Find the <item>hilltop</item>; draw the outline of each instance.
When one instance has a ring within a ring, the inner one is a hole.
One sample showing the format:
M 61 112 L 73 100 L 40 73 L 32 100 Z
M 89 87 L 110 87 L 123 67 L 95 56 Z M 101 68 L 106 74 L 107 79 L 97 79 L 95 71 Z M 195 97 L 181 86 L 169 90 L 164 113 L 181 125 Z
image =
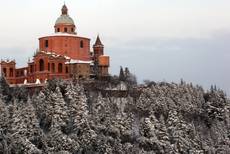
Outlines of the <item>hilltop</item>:
M 27 95 L 27 89 L 21 88 L 10 89 L 6 83 L 2 80 L 0 85 L 0 125 L 1 129 L 0 140 L 0 149 L 1 153 L 53 153 L 57 154 L 66 153 L 86 154 L 97 153 L 118 153 L 122 154 L 129 153 L 137 154 L 141 153 L 145 154 L 176 153 L 187 153 L 191 152 L 196 153 L 203 151 L 210 152 L 222 151 L 230 153 L 230 137 L 230 104 L 223 91 L 213 88 L 209 91 L 204 91 L 202 87 L 189 84 L 183 82 L 179 84 L 162 82 L 157 83 L 151 82 L 141 86 L 134 83 L 127 82 L 126 80 L 121 81 L 119 79 L 105 82 L 86 83 L 77 81 L 49 81 L 46 87 L 42 90 L 29 97 Z

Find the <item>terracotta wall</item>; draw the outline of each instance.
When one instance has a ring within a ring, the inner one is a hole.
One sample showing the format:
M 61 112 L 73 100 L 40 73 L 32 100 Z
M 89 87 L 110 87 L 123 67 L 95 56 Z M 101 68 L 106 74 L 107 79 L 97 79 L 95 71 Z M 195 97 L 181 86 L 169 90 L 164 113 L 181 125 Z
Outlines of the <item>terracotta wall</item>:
M 99 56 L 104 55 L 104 48 L 102 47 L 98 47 L 94 46 L 93 48 L 94 52 L 94 58 L 97 59 L 98 59 Z
M 7 81 L 11 84 L 15 84 L 15 75 L 16 75 L 15 71 L 15 67 L 16 63 L 14 61 L 8 62 L 2 61 L 1 64 L 1 71 L 4 75 Z
M 109 60 L 109 56 L 100 56 L 99 59 L 99 66 L 109 66 L 110 65 Z
M 51 36 L 49 37 L 44 37 L 39 39 L 39 44 L 40 50 L 45 51 L 54 52 L 58 54 L 67 56 L 73 59 L 84 60 L 89 60 L 90 58 L 90 40 L 86 38 L 77 37 L 71 36 Z M 48 40 L 48 47 L 46 47 L 46 40 Z M 83 47 L 79 46 L 81 45 L 81 40 L 83 43 Z

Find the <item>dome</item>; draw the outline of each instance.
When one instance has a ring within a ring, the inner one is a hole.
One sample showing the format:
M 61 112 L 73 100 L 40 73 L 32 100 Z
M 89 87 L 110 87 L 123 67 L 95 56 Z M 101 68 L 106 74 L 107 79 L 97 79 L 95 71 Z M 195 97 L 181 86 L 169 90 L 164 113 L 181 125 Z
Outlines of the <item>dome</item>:
M 61 15 L 56 21 L 55 25 L 60 24 L 62 24 L 75 25 L 73 20 L 68 14 L 68 9 L 66 5 L 64 4 L 61 10 L 62 14 Z
M 73 19 L 68 15 L 61 15 L 56 21 L 55 25 L 60 24 L 64 24 L 75 25 Z

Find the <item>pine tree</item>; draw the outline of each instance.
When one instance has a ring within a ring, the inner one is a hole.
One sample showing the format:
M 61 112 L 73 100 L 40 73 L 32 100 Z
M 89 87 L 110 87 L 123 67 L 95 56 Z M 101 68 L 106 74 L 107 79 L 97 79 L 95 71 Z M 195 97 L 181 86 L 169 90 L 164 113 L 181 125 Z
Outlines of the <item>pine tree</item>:
M 52 119 L 52 112 L 53 108 L 51 103 L 49 102 L 47 97 L 49 96 L 50 93 L 50 92 L 47 88 L 45 93 L 48 95 L 48 96 L 45 95 L 43 91 L 40 91 L 38 95 L 33 98 L 33 102 L 37 116 L 38 116 L 39 122 L 40 127 L 46 132 L 50 130 Z
M 3 129 L 7 129 L 7 123 L 9 119 L 8 120 L 9 117 L 9 113 L 8 115 L 7 109 L 4 102 L 0 99 L 0 128 Z
M 41 132 L 37 118 L 35 112 L 35 110 L 31 103 L 30 98 L 26 104 L 22 106 L 18 106 L 17 109 L 16 107 L 13 113 L 11 127 L 11 138 L 14 139 L 11 146 L 12 146 L 12 148 L 18 152 L 27 153 L 41 153 L 41 149 L 40 151 L 36 146 L 34 142 L 33 144 L 32 141 L 37 140 L 37 138 L 39 138 L 41 134 Z
M 11 93 L 9 85 L 6 80 L 5 77 L 1 76 L 3 77 L 0 77 L 0 96 L 7 102 L 9 102 L 11 99 Z
M 210 89 L 211 93 L 215 92 L 214 91 L 214 86 L 212 84 Z
M 86 96 L 85 96 L 83 88 L 80 85 L 76 84 L 77 85 L 70 84 L 66 89 L 66 95 L 68 102 L 68 106 L 70 118 L 70 126 L 71 126 L 73 130 L 71 131 L 76 131 L 77 128 L 81 127 L 82 124 L 85 123 L 88 115 L 87 102 Z
M 95 118 L 95 122 L 103 123 L 105 122 L 107 117 L 109 117 L 110 113 L 110 107 L 108 103 L 106 101 L 102 96 L 100 92 L 98 96 L 97 95 L 97 99 L 96 101 L 92 106 L 92 115 L 94 120 Z
M 125 81 L 125 76 L 122 66 L 120 68 L 119 80 L 121 81 Z
M 1 152 L 4 153 L 8 153 L 8 141 L 7 137 L 8 137 L 6 133 L 8 130 L 9 115 L 7 111 L 7 109 L 5 105 L 5 103 L 3 103 L 3 102 L 0 98 L 0 154 Z
M 124 75 L 125 73 L 125 78 L 127 78 L 130 74 L 130 72 L 127 66 L 125 69 Z
M 48 103 L 50 104 L 49 108 L 50 112 L 48 116 L 51 116 L 52 122 L 51 127 L 58 128 L 60 129 L 61 127 L 66 126 L 67 118 L 67 107 L 62 95 L 58 86 L 55 91 L 56 92 L 51 92 L 51 93 L 48 98 Z
M 21 107 L 17 107 L 19 108 L 15 111 L 13 118 L 12 129 L 13 132 L 17 134 L 17 133 L 22 135 L 23 133 L 27 138 L 31 138 L 33 137 L 37 134 L 38 134 L 40 128 L 39 127 L 39 123 L 37 117 L 35 113 L 36 113 L 34 108 L 32 104 L 30 98 L 27 103 Z
M 132 85 L 137 84 L 137 80 L 135 75 L 131 73 L 130 72 L 128 68 L 126 66 L 124 74 L 124 80 L 125 78 L 124 82 L 125 81 L 130 85 Z
M 50 146 L 50 151 L 48 152 L 57 153 L 60 151 L 62 151 L 64 150 L 68 151 L 72 153 L 79 148 L 79 146 L 78 142 L 68 136 L 69 135 L 63 134 L 63 132 L 62 131 L 56 128 L 52 128 L 50 132 L 47 134 L 47 138 L 46 139 L 48 140 L 46 140 L 49 146 Z

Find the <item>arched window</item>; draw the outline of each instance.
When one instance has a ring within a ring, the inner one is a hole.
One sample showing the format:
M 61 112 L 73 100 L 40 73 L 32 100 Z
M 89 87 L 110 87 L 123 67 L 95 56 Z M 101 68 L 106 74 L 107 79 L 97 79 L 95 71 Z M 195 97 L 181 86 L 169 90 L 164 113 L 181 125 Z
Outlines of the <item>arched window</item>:
M 71 28 L 71 31 L 74 32 L 74 28 Z
M 13 77 L 13 68 L 10 68 L 10 77 Z
M 57 32 L 60 32 L 60 28 L 57 28 Z
M 80 44 L 80 48 L 83 48 L 84 47 L 84 43 L 81 39 Z
M 30 73 L 33 73 L 33 65 L 30 65 Z
M 51 68 L 51 69 L 54 74 L 55 70 L 55 65 L 56 64 L 52 63 Z
M 62 63 L 59 63 L 58 66 L 58 73 L 62 73 Z
M 44 60 L 42 59 L 40 59 L 39 64 L 39 69 L 40 71 L 44 71 L 45 67 L 44 69 Z
M 65 26 L 64 31 L 65 32 L 67 32 L 67 28 Z
M 49 46 L 49 41 L 47 40 L 45 40 L 45 47 L 48 48 Z

